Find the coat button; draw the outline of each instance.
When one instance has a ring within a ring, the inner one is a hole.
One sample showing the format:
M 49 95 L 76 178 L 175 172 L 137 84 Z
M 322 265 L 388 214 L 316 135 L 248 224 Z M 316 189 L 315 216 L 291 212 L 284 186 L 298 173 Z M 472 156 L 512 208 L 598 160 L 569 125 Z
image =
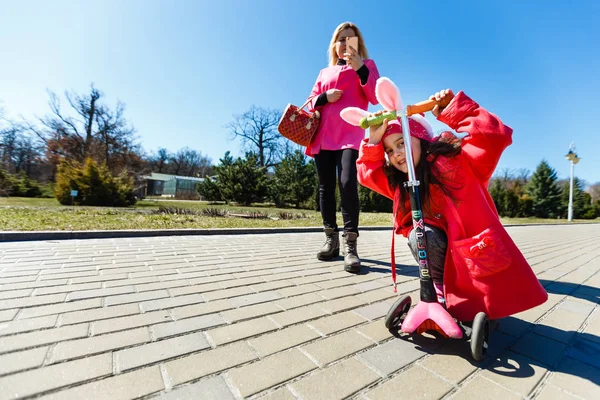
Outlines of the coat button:
M 442 215 L 440 213 L 436 213 L 438 214 L 435 214 L 435 218 L 440 219 L 442 218 Z

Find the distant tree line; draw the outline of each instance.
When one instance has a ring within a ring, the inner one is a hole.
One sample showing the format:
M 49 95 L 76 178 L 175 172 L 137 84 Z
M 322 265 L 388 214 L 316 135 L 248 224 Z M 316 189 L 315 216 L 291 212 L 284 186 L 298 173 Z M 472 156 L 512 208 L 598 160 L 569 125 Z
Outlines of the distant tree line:
M 0 196 L 56 197 L 65 204 L 128 206 L 134 203 L 137 190 L 143 183 L 142 177 L 152 172 L 206 178 L 197 188 L 201 198 L 210 201 L 222 201 L 247 205 L 268 202 L 280 207 L 318 209 L 318 185 L 314 160 L 305 156 L 301 148 L 283 138 L 276 130 L 282 111 L 252 106 L 243 114 L 237 115 L 225 126 L 231 138 L 241 141 L 244 156 L 235 159 L 228 150 L 216 166 L 198 150 L 185 147 L 173 153 L 162 147 L 155 152 L 144 152 L 134 129 L 125 118 L 125 105 L 119 101 L 113 108 L 105 103 L 103 93 L 92 85 L 87 93 L 64 92 L 64 100 L 49 90 L 49 112 L 39 119 L 14 121 L 6 119 L 0 107 Z M 567 218 L 570 182 L 558 180 L 556 173 L 544 159 L 532 175 L 526 170 L 500 170 L 491 180 L 488 189 L 500 215 L 506 217 Z M 593 184 L 584 192 L 585 183 L 575 177 L 574 183 L 573 216 L 578 219 L 600 218 L 600 183 Z M 361 211 L 392 212 L 392 201 L 366 188 L 359 186 Z M 71 198 L 71 190 L 77 190 L 79 196 Z
M 82 94 L 66 91 L 62 100 L 55 92 L 49 91 L 49 110 L 47 114 L 34 120 L 8 120 L 0 108 L 0 196 L 57 197 L 61 202 L 67 198 L 70 205 L 73 201 L 70 196 L 72 190 L 77 190 L 78 194 L 73 203 L 91 205 L 129 205 L 136 201 L 134 194 L 143 182 L 143 176 L 152 172 L 161 172 L 167 174 L 202 177 L 212 174 L 212 161 L 199 151 L 186 147 L 172 154 L 162 147 L 157 152 L 146 153 L 139 144 L 135 129 L 125 118 L 125 105 L 119 101 L 113 108 L 103 102 L 104 94 L 92 85 L 88 93 Z M 106 195 L 97 196 L 100 191 Z M 98 179 L 94 183 L 89 179 Z
M 500 216 L 507 217 L 529 217 L 563 219 L 567 219 L 569 199 L 570 184 L 568 180 L 558 180 L 556 172 L 544 159 L 530 176 L 527 170 L 512 171 L 506 170 L 501 171 L 494 176 L 490 183 L 489 191 Z M 575 177 L 573 191 L 573 219 L 592 219 L 600 217 L 600 184 L 590 185 L 588 192 L 584 191 L 584 185 L 582 181 Z

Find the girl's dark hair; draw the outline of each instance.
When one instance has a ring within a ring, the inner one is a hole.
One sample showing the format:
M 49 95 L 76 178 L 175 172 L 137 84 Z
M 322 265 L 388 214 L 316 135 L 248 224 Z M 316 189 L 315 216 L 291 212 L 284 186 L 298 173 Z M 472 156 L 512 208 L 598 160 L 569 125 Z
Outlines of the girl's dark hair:
M 447 188 L 453 184 L 440 176 L 436 176 L 432 171 L 432 166 L 435 160 L 438 156 L 449 157 L 453 157 L 461 153 L 461 139 L 457 138 L 452 132 L 445 132 L 432 142 L 420 139 L 421 147 L 421 158 L 415 170 L 416 179 L 420 182 L 419 190 L 423 211 L 425 215 L 431 214 L 430 201 L 430 185 L 437 185 L 447 196 L 451 197 Z M 408 174 L 397 169 L 388 162 L 384 167 L 384 171 L 388 179 L 391 188 L 395 190 L 398 186 L 402 189 L 404 182 L 408 181 Z M 402 213 L 405 213 L 404 205 L 408 196 L 408 190 L 400 190 L 401 196 L 400 201 L 398 206 Z

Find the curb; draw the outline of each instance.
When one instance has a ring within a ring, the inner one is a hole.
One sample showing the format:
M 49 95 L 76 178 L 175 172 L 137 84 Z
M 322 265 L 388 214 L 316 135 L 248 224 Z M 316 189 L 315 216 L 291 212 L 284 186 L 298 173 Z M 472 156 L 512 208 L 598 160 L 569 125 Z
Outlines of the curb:
M 310 233 L 323 232 L 323 227 L 288 227 L 284 228 L 226 228 L 204 229 L 182 229 L 160 230 L 115 230 L 91 231 L 0 231 L 0 242 L 33 241 L 67 240 L 82 239 L 123 238 L 146 237 L 183 236 L 214 235 L 236 235 L 259 234 L 296 233 Z M 361 227 L 360 230 L 369 231 L 382 231 L 391 230 L 391 226 L 369 226 L 367 227 Z
M 128 238 L 178 236 L 221 235 L 273 234 L 284 233 L 314 233 L 323 232 L 323 227 L 283 227 L 281 228 L 231 228 L 197 229 L 137 230 L 69 231 L 0 231 L 0 242 L 43 241 L 85 239 Z M 551 226 L 562 225 L 581 225 L 577 223 L 532 223 L 530 224 L 507 224 L 503 227 Z M 383 231 L 392 230 L 391 226 L 363 226 L 359 230 L 368 231 Z

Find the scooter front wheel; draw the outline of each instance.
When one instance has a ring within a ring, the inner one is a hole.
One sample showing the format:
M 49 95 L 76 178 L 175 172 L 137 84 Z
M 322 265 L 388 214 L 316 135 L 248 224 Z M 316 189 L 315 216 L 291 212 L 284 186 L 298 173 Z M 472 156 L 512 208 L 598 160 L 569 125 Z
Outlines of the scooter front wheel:
M 399 328 L 409 311 L 411 306 L 411 297 L 407 295 L 403 295 L 396 301 L 387 313 L 385 321 L 385 325 L 388 330 Z
M 472 357 L 477 361 L 482 361 L 485 357 L 487 352 L 490 329 L 490 323 L 485 312 L 479 312 L 475 317 L 472 324 L 472 329 L 470 345 Z

